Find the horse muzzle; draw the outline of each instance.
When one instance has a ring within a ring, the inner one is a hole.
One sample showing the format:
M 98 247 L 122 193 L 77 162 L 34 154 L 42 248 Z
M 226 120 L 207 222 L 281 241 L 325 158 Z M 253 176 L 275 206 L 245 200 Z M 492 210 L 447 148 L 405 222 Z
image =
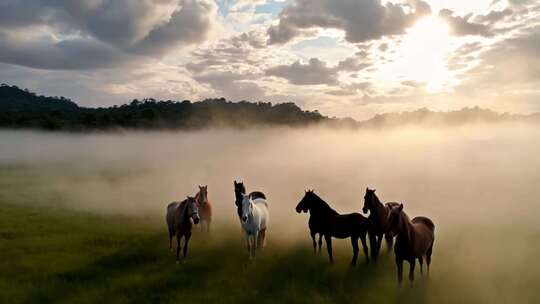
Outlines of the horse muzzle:
M 245 224 L 247 222 L 248 218 L 247 216 L 242 216 L 242 220 Z
M 368 213 L 368 208 L 364 207 L 365 208 L 362 208 L 363 213 L 366 214 Z
M 192 218 L 194 224 L 198 224 L 200 222 L 200 218 L 197 216 L 196 216 Z

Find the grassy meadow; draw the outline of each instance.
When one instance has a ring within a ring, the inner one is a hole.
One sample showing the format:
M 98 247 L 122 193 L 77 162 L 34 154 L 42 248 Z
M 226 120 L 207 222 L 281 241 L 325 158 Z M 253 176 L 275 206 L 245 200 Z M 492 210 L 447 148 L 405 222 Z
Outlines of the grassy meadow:
M 254 303 L 532 303 L 540 303 L 540 292 L 536 289 L 540 280 L 540 227 L 535 217 L 539 162 L 531 153 L 538 150 L 536 142 L 527 136 L 521 142 L 512 137 L 515 146 L 508 148 L 508 139 L 502 135 L 470 137 L 444 144 L 434 137 L 422 137 L 433 143 L 385 152 L 359 144 L 329 155 L 342 160 L 330 162 L 331 170 L 315 167 L 321 160 L 317 154 L 302 158 L 295 144 L 279 142 L 275 152 L 248 133 L 240 141 L 251 140 L 259 154 L 251 157 L 234 145 L 221 152 L 219 159 L 208 157 L 218 151 L 211 142 L 219 142 L 224 134 L 203 134 L 207 140 L 198 142 L 199 135 L 162 134 L 159 142 L 154 135 L 134 135 L 78 137 L 23 133 L 0 135 L 11 146 L 2 145 L 0 156 L 0 303 Z M 431 278 L 420 278 L 418 265 L 415 283 L 398 288 L 392 254 L 384 254 L 378 264 L 365 265 L 361 254 L 356 269 L 348 267 L 352 252 L 348 241 L 337 241 L 335 246 L 336 264 L 328 265 L 326 253 L 314 256 L 307 230 L 307 216 L 295 214 L 294 207 L 306 187 L 314 188 L 343 212 L 359 211 L 364 188 L 357 188 L 370 172 L 383 200 L 403 196 L 411 217 L 421 212 L 432 217 L 437 227 Z M 202 180 L 208 181 L 210 198 L 216 207 L 215 222 L 211 234 L 194 231 L 186 263 L 177 265 L 169 249 L 163 212 L 167 203 L 188 193 Z M 271 218 L 268 245 L 254 263 L 247 263 L 247 253 L 240 243 L 240 233 L 233 206 L 232 179 L 243 175 L 249 189 L 260 188 L 269 193 Z M 386 166 L 397 163 L 396 154 L 402 165 L 394 174 L 372 174 L 377 171 L 372 162 L 359 163 L 355 160 L 377 156 Z M 493 153 L 474 162 L 470 153 L 478 142 L 493 148 Z M 244 165 L 235 171 L 231 162 L 240 153 Z M 283 146 L 288 147 L 288 153 L 271 165 L 266 162 L 283 152 Z M 328 138 L 308 137 L 303 144 L 310 146 Z M 527 166 L 509 169 L 500 167 L 525 161 Z M 389 135 L 385 147 L 399 144 Z M 363 171 L 347 172 L 352 165 L 361 167 Z M 349 174 L 357 176 L 362 181 L 348 179 Z M 266 174 L 252 173 L 251 166 Z M 289 166 L 290 174 L 280 175 Z M 433 156 L 434 148 L 442 155 Z M 203 170 L 190 170 L 197 165 Z M 354 196 L 354 201 L 341 198 Z M 414 170 L 420 162 L 424 167 Z M 157 147 L 157 152 L 147 147 Z

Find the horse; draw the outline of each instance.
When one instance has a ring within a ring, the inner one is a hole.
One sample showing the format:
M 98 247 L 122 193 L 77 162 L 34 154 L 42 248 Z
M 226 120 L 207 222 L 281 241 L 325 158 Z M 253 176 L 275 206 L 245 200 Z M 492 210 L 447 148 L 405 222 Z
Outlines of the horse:
M 398 283 L 401 285 L 403 277 L 403 261 L 406 260 L 410 263 L 409 279 L 411 283 L 414 281 L 414 272 L 416 259 L 419 260 L 421 276 L 423 274 L 423 259 L 426 258 L 427 266 L 427 274 L 429 277 L 429 270 L 431 262 L 431 258 L 435 236 L 435 225 L 429 218 L 421 216 L 415 218 L 411 221 L 407 215 L 403 210 L 403 203 L 398 206 L 390 208 L 390 212 L 388 216 L 389 227 L 396 236 L 395 253 L 395 257 L 398 273 Z
M 212 218 L 212 206 L 208 199 L 207 185 L 203 186 L 199 186 L 199 191 L 196 195 L 195 198 L 197 202 L 197 206 L 199 211 L 201 222 L 200 227 L 201 225 L 201 231 L 204 230 L 204 226 L 206 226 L 207 232 L 210 232 L 210 226 Z
M 185 259 L 187 255 L 188 245 L 191 234 L 193 222 L 194 224 L 198 224 L 200 220 L 196 199 L 188 196 L 183 202 L 172 202 L 167 206 L 166 221 L 169 233 L 169 247 L 172 252 L 172 238 L 176 235 L 177 242 L 176 253 L 176 262 L 179 263 L 179 254 L 181 249 L 180 242 L 182 237 L 184 237 L 183 259 Z
M 376 189 L 372 190 L 366 187 L 366 192 L 364 198 L 364 205 L 362 209 L 364 214 L 370 213 L 368 217 L 372 222 L 374 226 L 377 246 L 371 248 L 373 260 L 376 260 L 381 248 L 383 235 L 386 241 L 389 253 L 392 250 L 394 237 L 393 236 L 389 229 L 387 220 L 390 208 L 398 206 L 399 204 L 395 202 L 389 202 L 385 204 L 381 203 L 381 202 L 375 193 Z
M 324 236 L 330 263 L 333 264 L 332 237 L 341 239 L 350 238 L 353 249 L 353 257 L 351 263 L 352 266 L 356 265 L 359 250 L 358 239 L 361 239 L 364 254 L 366 259 L 366 263 L 369 263 L 368 246 L 366 242 L 366 235 L 368 235 L 370 241 L 370 245 L 374 246 L 373 226 L 370 220 L 359 213 L 340 214 L 332 208 L 312 190 L 308 190 L 296 207 L 298 213 L 304 212 L 305 213 L 310 212 L 310 221 L 317 232 Z
M 242 227 L 245 232 L 247 244 L 247 248 L 250 259 L 255 258 L 256 249 L 264 247 L 266 242 L 266 231 L 268 226 L 269 216 L 268 207 L 266 199 L 260 198 L 254 198 L 249 195 L 244 195 L 242 202 L 242 215 L 241 217 Z
M 243 182 L 237 182 L 235 179 L 234 184 L 235 200 L 235 204 L 237 208 L 237 212 L 239 219 L 241 218 L 242 214 L 242 204 L 243 198 L 246 194 L 246 189 Z M 264 193 L 260 191 L 254 191 L 249 194 L 252 198 L 252 199 L 256 199 L 260 198 L 266 200 L 266 197 Z

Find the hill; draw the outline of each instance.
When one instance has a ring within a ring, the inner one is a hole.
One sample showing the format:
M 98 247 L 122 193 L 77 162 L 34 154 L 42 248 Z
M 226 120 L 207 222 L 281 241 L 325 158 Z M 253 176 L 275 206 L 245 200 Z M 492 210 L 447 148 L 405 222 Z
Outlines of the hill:
M 0 127 L 7 128 L 35 128 L 51 130 L 101 130 L 120 128 L 153 130 L 151 129 L 199 129 L 211 127 L 223 127 L 244 128 L 250 126 L 278 125 L 297 126 L 304 126 L 329 120 L 316 111 L 304 111 L 293 103 L 272 104 L 264 102 L 251 103 L 246 101 L 236 102 L 227 101 L 223 98 L 217 99 L 208 99 L 199 102 L 183 101 L 158 101 L 151 98 L 140 100 L 134 100 L 128 104 L 103 108 L 89 108 L 81 107 L 70 100 L 63 97 L 44 97 L 20 88 L 3 84 L 0 88 Z
M 25 129 L 66 130 L 72 131 L 129 129 L 152 130 L 189 130 L 215 127 L 246 128 L 256 126 L 286 126 L 297 127 L 321 124 L 337 127 L 358 128 L 386 128 L 407 125 L 440 126 L 454 126 L 480 122 L 489 123 L 512 122 L 540 122 L 540 113 L 525 115 L 498 113 L 488 109 L 475 108 L 465 108 L 457 111 L 441 112 L 431 111 L 425 108 L 410 112 L 379 114 L 370 119 L 359 122 L 350 118 L 332 118 L 322 115 L 317 111 L 305 111 L 292 102 L 273 104 L 266 102 L 250 102 L 246 101 L 232 102 L 223 98 L 215 99 L 207 99 L 199 102 L 166 100 L 160 101 L 150 98 L 139 100 L 135 99 L 131 103 L 117 106 L 94 108 L 81 107 L 69 99 L 62 97 L 50 97 L 40 96 L 25 89 L 3 84 L 0 87 L 0 128 Z

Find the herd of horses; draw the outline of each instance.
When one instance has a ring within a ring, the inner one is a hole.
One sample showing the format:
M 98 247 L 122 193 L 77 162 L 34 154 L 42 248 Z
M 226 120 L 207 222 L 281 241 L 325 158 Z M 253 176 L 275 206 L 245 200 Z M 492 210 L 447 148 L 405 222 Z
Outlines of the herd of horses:
M 367 264 L 371 258 L 376 262 L 380 252 L 383 238 L 385 238 L 389 252 L 394 248 L 398 282 L 402 284 L 403 274 L 403 261 L 410 263 L 409 278 L 413 282 L 416 262 L 418 260 L 422 276 L 425 258 L 428 276 L 435 237 L 434 233 L 435 225 L 428 217 L 419 216 L 410 220 L 404 209 L 404 205 L 394 202 L 382 203 L 375 193 L 375 189 L 366 188 L 362 211 L 367 217 L 359 213 L 340 214 L 312 190 L 306 190 L 304 195 L 296 207 L 296 213 L 310 213 L 308 225 L 315 253 L 320 253 L 324 237 L 330 263 L 333 263 L 332 238 L 344 239 L 350 238 L 353 250 L 351 265 L 355 265 L 358 257 L 360 240 Z M 169 235 L 169 249 L 173 250 L 173 239 L 176 235 L 176 261 L 179 263 L 182 237 L 184 241 L 182 257 L 186 258 L 193 225 L 200 223 L 202 230 L 210 231 L 212 216 L 212 206 L 208 199 L 208 186 L 199 186 L 199 191 L 194 197 L 188 196 L 183 202 L 172 202 L 167 206 L 166 219 Z M 266 247 L 266 232 L 269 219 L 268 205 L 265 193 L 258 191 L 247 193 L 243 182 L 234 181 L 235 205 L 250 259 L 254 258 L 257 250 Z

